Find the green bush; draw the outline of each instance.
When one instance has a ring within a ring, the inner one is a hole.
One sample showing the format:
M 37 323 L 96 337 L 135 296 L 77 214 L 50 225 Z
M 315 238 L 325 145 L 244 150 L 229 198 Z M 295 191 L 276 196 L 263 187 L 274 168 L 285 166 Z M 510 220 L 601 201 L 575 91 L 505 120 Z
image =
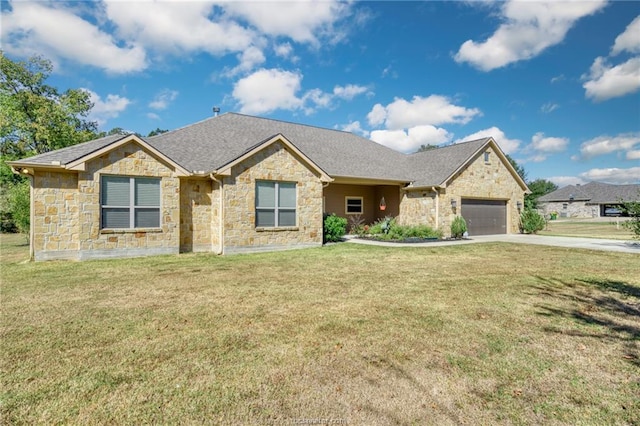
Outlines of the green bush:
M 467 225 L 465 219 L 461 216 L 456 216 L 452 222 L 450 227 L 451 233 L 452 238 L 462 238 L 467 231 Z
M 28 181 L 23 181 L 12 185 L 8 192 L 8 202 L 12 220 L 19 232 L 28 234 L 30 226 L 30 185 Z
M 347 223 L 347 219 L 342 217 L 336 216 L 334 213 L 325 217 L 324 222 L 324 238 L 325 242 L 335 242 L 340 241 L 342 237 L 346 234 Z
M 630 215 L 630 219 L 624 222 L 623 226 L 627 229 L 633 234 L 633 238 L 640 239 L 640 202 L 635 202 L 631 201 L 623 204 L 623 208 L 626 214 Z M 640 198 L 640 191 L 637 197 Z
M 521 233 L 532 233 L 534 234 L 541 230 L 545 229 L 546 223 L 544 217 L 535 210 L 529 208 L 525 208 L 520 217 L 520 223 L 519 225 Z
M 442 238 L 442 233 L 426 225 L 406 226 L 399 225 L 394 218 L 387 217 L 376 222 L 368 229 L 368 233 L 377 239 L 385 241 L 401 240 L 409 238 Z

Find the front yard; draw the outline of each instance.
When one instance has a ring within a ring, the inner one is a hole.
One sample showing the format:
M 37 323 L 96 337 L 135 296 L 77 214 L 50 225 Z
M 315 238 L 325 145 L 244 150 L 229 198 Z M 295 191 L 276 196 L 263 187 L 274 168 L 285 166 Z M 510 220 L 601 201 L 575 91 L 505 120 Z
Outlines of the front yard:
M 360 425 L 417 424 L 640 424 L 640 269 L 637 255 L 494 243 L 447 247 L 391 248 L 340 243 L 317 249 L 220 257 L 202 254 L 84 262 L 23 263 L 28 253 L 21 237 L 0 234 L 2 292 L 0 337 L 2 391 L 0 410 L 3 424 L 124 424 L 243 424 L 325 422 Z

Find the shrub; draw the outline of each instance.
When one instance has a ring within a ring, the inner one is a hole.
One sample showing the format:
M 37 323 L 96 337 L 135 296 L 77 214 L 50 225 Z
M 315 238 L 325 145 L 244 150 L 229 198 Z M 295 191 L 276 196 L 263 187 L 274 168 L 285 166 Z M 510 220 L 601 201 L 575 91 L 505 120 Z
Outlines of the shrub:
M 442 233 L 426 225 L 406 226 L 399 225 L 394 218 L 387 217 L 378 221 L 369 228 L 369 233 L 377 239 L 385 241 L 401 240 L 409 238 L 442 238 Z
M 467 231 L 467 225 L 465 219 L 461 216 L 456 216 L 454 220 L 452 221 L 451 226 L 451 234 L 452 238 L 462 238 Z
M 631 201 L 623 204 L 624 212 L 630 216 L 629 220 L 624 222 L 623 225 L 625 228 L 632 232 L 634 239 L 640 239 L 640 202 L 635 202 Z M 640 199 L 640 192 L 639 197 Z
M 525 208 L 520 217 L 520 223 L 519 225 L 521 233 L 532 233 L 534 234 L 541 230 L 545 229 L 546 223 L 544 217 L 539 213 L 535 210 L 530 208 Z
M 347 223 L 347 219 L 332 214 L 325 217 L 324 222 L 324 238 L 325 242 L 333 242 L 340 241 L 342 237 L 346 234 Z

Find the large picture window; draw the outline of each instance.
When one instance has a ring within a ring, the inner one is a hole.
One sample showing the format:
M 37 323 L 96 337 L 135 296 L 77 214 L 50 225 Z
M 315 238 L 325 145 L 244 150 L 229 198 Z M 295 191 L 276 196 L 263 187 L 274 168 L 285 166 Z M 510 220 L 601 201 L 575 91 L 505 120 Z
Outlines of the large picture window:
M 296 226 L 296 183 L 286 182 L 264 181 L 256 181 L 256 227 L 287 227 Z
M 160 228 L 160 179 L 150 178 L 115 176 L 101 176 L 101 228 L 108 229 Z

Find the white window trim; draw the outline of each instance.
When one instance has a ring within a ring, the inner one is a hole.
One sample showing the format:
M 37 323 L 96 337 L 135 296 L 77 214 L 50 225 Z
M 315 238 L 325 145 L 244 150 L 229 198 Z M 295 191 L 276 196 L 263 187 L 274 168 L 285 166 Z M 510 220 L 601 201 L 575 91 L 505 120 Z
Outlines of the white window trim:
M 292 229 L 297 228 L 298 220 L 298 187 L 297 182 L 287 181 L 283 181 L 265 180 L 261 179 L 256 181 L 255 191 L 254 196 L 256 196 L 256 203 L 255 208 L 256 212 L 260 210 L 265 211 L 274 211 L 274 226 L 257 225 L 257 213 L 254 223 L 255 228 L 263 230 L 266 229 L 283 228 Z M 257 206 L 257 186 L 258 182 L 273 182 L 275 185 L 274 197 L 275 195 L 274 207 L 261 207 Z M 279 207 L 279 185 L 282 183 L 294 185 L 296 192 L 296 208 L 284 207 Z M 279 211 L 293 211 L 295 214 L 295 224 L 282 227 L 279 223 Z
M 153 177 L 139 176 L 113 175 L 102 175 L 100 183 L 100 229 L 108 231 L 121 229 L 124 230 L 149 229 L 160 229 L 161 225 L 161 216 L 162 190 L 161 179 Z M 103 177 L 129 178 L 129 206 L 122 206 L 106 205 L 102 204 L 102 191 L 104 191 L 103 182 Z M 135 206 L 135 183 L 136 179 L 155 180 L 159 182 L 159 204 L 156 206 Z M 114 228 L 104 227 L 102 222 L 103 216 L 103 209 L 115 208 L 129 209 L 129 227 L 123 228 Z M 136 209 L 158 209 L 158 222 L 159 226 L 151 228 L 137 227 L 135 225 L 135 217 Z
M 485 151 L 483 155 L 484 155 L 484 160 L 485 164 L 490 164 L 490 151 Z
M 361 196 L 345 196 L 345 214 L 351 215 L 362 214 L 364 213 L 364 204 L 363 197 Z M 359 200 L 360 202 L 360 211 L 358 212 L 349 212 L 348 209 L 349 200 Z

